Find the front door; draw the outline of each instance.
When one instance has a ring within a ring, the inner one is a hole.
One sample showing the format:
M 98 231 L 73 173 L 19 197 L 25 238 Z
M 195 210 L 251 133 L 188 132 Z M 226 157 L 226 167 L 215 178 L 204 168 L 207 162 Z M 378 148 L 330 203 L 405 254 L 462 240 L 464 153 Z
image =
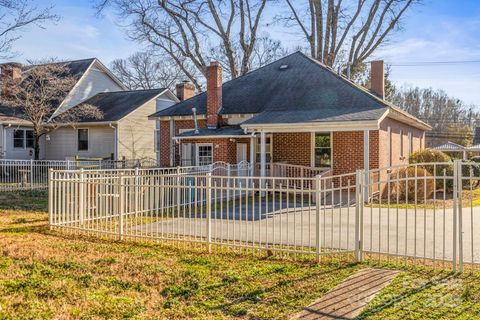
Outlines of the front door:
M 245 143 L 237 143 L 236 147 L 237 153 L 237 158 L 236 156 L 237 162 L 238 163 L 239 163 L 243 161 L 247 161 L 247 144 Z

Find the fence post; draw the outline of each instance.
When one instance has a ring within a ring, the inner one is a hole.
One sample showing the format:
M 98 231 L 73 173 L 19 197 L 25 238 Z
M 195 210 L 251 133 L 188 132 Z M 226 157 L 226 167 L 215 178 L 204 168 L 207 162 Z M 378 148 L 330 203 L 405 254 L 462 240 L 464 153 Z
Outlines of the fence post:
M 316 179 L 315 185 L 316 207 L 316 256 L 317 262 L 320 262 L 321 245 L 320 242 L 320 224 L 321 218 L 320 220 L 321 204 L 321 176 L 317 174 Z
M 33 172 L 34 168 L 34 164 L 33 159 L 30 159 L 30 189 L 33 189 L 33 185 L 34 171 Z
M 120 173 L 119 184 L 119 232 L 119 236 L 120 240 L 123 240 L 124 236 L 124 221 L 125 202 L 124 177 L 124 173 L 122 172 Z
M 455 165 L 457 168 L 456 173 L 457 171 L 457 190 L 454 192 L 457 192 L 457 202 L 458 208 L 457 207 L 458 230 L 458 250 L 459 268 L 459 272 L 463 272 L 463 228 L 462 205 L 462 199 L 463 183 L 463 179 L 462 160 L 455 160 Z
M 458 198 L 458 166 L 456 162 L 456 160 L 454 160 L 453 175 L 453 202 L 454 200 L 453 209 L 453 222 L 452 220 L 453 228 L 453 239 L 452 262 L 453 266 L 452 271 L 455 272 L 457 271 L 457 227 L 458 229 L 457 220 Z
M 48 203 L 49 221 L 49 225 L 51 229 L 53 222 L 53 168 L 49 168 L 48 177 Z
M 82 224 L 83 226 L 84 220 L 84 212 L 85 198 L 85 194 L 84 175 L 84 170 L 82 167 L 80 170 L 80 176 L 79 195 L 79 216 L 80 224 Z
M 139 171 L 138 167 L 136 168 L 135 169 L 135 186 L 134 191 L 135 215 L 135 221 L 137 221 L 138 214 L 139 208 L 139 182 L 140 178 L 139 175 Z
M 362 193 L 364 188 L 363 183 L 363 179 L 364 175 L 362 170 L 356 170 L 356 184 L 355 191 L 356 195 L 355 197 L 356 201 L 355 214 L 355 258 L 357 262 L 363 261 L 363 211 L 364 201 Z
M 208 252 L 211 253 L 211 226 L 212 200 L 212 175 L 210 171 L 206 176 L 206 228 L 207 240 Z

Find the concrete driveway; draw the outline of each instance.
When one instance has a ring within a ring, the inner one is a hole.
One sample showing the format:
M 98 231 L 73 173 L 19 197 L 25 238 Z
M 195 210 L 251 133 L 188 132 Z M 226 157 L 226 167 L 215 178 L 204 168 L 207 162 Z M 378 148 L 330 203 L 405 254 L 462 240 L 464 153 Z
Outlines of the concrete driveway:
M 454 230 L 453 209 L 417 209 L 374 208 L 364 207 L 363 230 L 364 250 L 370 252 L 439 260 L 451 260 L 453 256 Z M 264 203 L 264 204 L 230 213 L 217 208 L 212 214 L 211 224 L 212 238 L 216 241 L 235 241 L 239 244 L 247 244 L 258 243 L 271 245 L 295 247 L 308 250 L 315 248 L 317 226 L 316 228 L 317 215 L 315 206 L 308 203 L 281 206 L 282 210 L 274 210 L 280 208 L 279 203 Z M 321 247 L 330 250 L 353 250 L 355 233 L 355 206 L 344 205 L 340 206 L 322 206 L 319 215 L 319 231 Z M 202 237 L 206 236 L 207 220 L 204 216 L 194 216 L 180 213 L 178 218 L 171 218 L 137 226 L 137 231 L 154 236 L 175 236 Z M 463 245 L 464 262 L 472 262 L 480 263 L 480 207 L 462 209 Z M 459 248 L 457 242 L 457 257 Z

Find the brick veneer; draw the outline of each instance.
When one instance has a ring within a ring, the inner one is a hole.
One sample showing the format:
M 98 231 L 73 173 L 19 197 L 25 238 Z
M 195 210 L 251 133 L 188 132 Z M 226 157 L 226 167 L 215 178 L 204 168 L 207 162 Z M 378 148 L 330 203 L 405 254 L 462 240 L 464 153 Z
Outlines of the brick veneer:
M 283 162 L 296 165 L 311 166 L 311 145 L 311 133 L 276 133 L 272 135 L 273 149 L 272 155 L 273 159 L 273 162 Z
M 380 130 L 370 131 L 370 142 L 369 146 L 370 156 L 370 169 L 389 166 L 389 142 L 388 127 L 391 127 L 392 155 L 392 166 L 408 162 L 408 132 L 412 133 L 413 148 L 412 152 L 424 147 L 425 143 L 424 132 L 394 120 L 387 118 L 380 124 Z M 332 132 L 332 149 L 333 175 L 353 173 L 358 169 L 363 168 L 363 148 L 364 140 L 363 131 Z M 272 137 L 273 149 L 273 161 L 307 166 L 311 166 L 312 142 L 310 133 L 274 133 Z M 236 143 L 247 143 L 248 157 L 250 153 L 250 138 L 244 138 L 231 141 L 227 138 L 220 139 L 198 139 L 182 140 L 186 142 L 212 143 L 214 147 L 214 161 L 223 161 L 236 164 Z M 166 167 L 170 165 L 169 152 L 169 130 L 170 126 L 169 121 L 161 121 L 161 165 Z M 175 131 L 177 135 L 180 129 L 193 129 L 194 125 L 193 120 L 177 120 L 175 124 Z M 400 158 L 400 134 L 402 130 L 404 135 L 403 141 L 404 158 Z M 175 146 L 176 154 L 175 164 L 179 164 L 179 147 Z M 200 128 L 207 127 L 204 119 L 198 121 Z

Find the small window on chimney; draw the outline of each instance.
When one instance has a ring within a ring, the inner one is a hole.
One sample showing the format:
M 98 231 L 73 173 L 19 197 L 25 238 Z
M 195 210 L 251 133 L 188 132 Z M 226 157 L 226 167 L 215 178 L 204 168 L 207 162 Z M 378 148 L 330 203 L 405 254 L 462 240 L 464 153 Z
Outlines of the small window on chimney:
M 282 64 L 279 68 L 280 70 L 284 70 L 288 68 L 290 66 L 286 64 L 283 65 Z

